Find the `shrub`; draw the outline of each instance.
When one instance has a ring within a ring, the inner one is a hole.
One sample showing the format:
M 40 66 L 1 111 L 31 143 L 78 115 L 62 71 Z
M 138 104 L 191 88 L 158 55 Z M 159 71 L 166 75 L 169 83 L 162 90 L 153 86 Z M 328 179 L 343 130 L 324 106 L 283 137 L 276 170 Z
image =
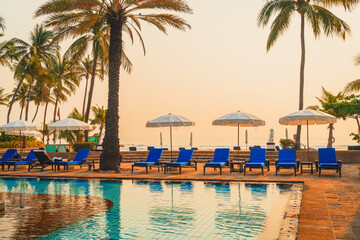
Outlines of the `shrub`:
M 294 141 L 290 139 L 280 139 L 280 144 L 282 149 L 296 149 L 296 145 L 295 141 Z
M 72 147 L 75 152 L 78 152 L 79 149 L 88 149 L 95 150 L 96 144 L 97 143 L 87 142 L 83 142 L 79 143 L 76 143 L 72 144 Z
M 21 148 L 23 143 L 22 141 L 1 141 L 0 144 L 0 148 Z M 31 147 L 29 148 L 36 147 L 43 147 L 46 145 L 41 141 L 33 140 L 31 141 L 26 141 L 26 147 Z

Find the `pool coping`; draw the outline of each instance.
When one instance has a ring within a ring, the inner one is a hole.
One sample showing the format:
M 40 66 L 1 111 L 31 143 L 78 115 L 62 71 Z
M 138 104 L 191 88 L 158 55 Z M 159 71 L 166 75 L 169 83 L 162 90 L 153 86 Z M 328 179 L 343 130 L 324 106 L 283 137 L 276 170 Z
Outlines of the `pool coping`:
M 72 176 L 74 177 L 66 176 L 48 176 L 10 175 L 2 174 L 0 178 L 24 178 L 33 179 L 56 180 L 90 180 L 113 181 L 131 180 L 138 181 L 153 181 L 176 182 L 190 181 L 218 183 L 233 182 L 241 182 L 258 184 L 261 183 L 266 183 L 287 184 L 292 185 L 291 190 L 290 196 L 288 200 L 287 204 L 284 210 L 284 215 L 280 224 L 280 230 L 277 239 L 297 239 L 298 230 L 299 228 L 300 212 L 305 181 L 273 180 L 267 180 L 245 179 L 218 179 L 188 178 L 179 178 L 175 179 L 163 177 L 148 178 L 140 177 L 135 178 L 133 177 L 96 177 Z M 261 233 L 263 233 L 265 229 L 261 229 Z

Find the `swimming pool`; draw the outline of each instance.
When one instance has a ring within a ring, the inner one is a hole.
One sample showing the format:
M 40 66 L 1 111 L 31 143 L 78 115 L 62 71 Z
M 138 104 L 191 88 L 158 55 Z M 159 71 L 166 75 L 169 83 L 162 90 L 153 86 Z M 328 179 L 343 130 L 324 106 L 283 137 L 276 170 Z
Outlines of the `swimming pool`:
M 80 180 L 50 180 L 28 179 L 0 179 L 0 192 L 20 193 L 31 194 L 35 193 L 43 196 L 41 200 L 37 200 L 37 211 L 52 212 L 49 208 L 41 209 L 46 202 L 66 201 L 70 204 L 87 204 L 93 197 L 110 200 L 112 203 L 108 210 L 105 206 L 107 202 L 96 203 L 96 207 L 88 205 L 89 211 L 94 208 L 103 209 L 101 212 L 40 237 L 38 239 L 195 239 L 256 239 L 266 235 L 270 238 L 277 238 L 280 228 L 281 220 L 291 192 L 291 185 L 283 185 L 274 183 L 266 184 L 260 184 L 237 182 L 221 183 L 194 181 L 184 182 L 150 181 L 138 181 L 126 180 L 120 181 Z M 73 196 L 91 196 L 77 203 Z M 59 200 L 53 200 L 45 199 L 43 193 L 53 198 L 58 194 Z M 79 213 L 88 209 L 78 207 Z M 27 197 L 15 195 L 16 198 Z M 26 211 L 19 208 L 15 211 Z M 9 237 L 13 231 L 9 231 Z M 13 217 L 11 221 L 15 221 Z

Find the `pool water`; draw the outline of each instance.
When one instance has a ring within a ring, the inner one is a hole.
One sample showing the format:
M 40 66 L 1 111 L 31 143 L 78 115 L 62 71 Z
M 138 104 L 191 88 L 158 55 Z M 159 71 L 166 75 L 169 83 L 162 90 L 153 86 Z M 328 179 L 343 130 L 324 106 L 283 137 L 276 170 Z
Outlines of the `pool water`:
M 0 191 L 3 192 L 90 196 L 104 198 L 113 202 L 113 206 L 106 211 L 57 230 L 38 239 L 257 239 L 263 232 L 269 219 L 275 212 L 278 216 L 274 219 L 280 219 L 287 201 L 283 201 L 279 209 L 279 199 L 285 200 L 290 196 L 291 186 L 275 184 L 259 184 L 232 182 L 228 183 L 220 183 L 193 181 L 189 182 L 139 181 L 125 180 L 121 181 L 79 180 L 50 180 L 28 179 L 0 179 Z

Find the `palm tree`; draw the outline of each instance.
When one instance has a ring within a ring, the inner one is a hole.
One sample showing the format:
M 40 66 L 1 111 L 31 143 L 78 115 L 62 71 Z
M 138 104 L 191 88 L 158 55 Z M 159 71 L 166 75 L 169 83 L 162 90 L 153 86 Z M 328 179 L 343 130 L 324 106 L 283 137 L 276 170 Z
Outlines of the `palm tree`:
M 36 111 L 32 120 L 33 123 L 35 119 L 38 113 L 38 112 L 40 105 L 44 103 L 47 104 L 54 101 L 53 97 L 50 94 L 50 89 L 46 82 L 42 81 L 43 82 L 38 82 L 35 86 L 32 91 L 31 100 L 35 103 L 36 107 Z M 45 108 L 44 115 L 45 115 L 44 119 L 44 123 L 45 125 L 47 105 Z
M 62 102 L 67 101 L 67 97 L 74 93 L 80 82 L 78 77 L 75 72 L 71 61 L 63 57 L 62 58 L 58 52 L 55 59 L 50 60 L 47 66 L 49 72 L 48 74 L 51 79 L 53 85 L 51 86 L 55 97 L 55 106 L 54 110 L 53 121 L 56 121 L 56 116 L 58 104 Z
M 86 113 L 85 112 L 85 107 L 86 99 L 88 88 L 88 81 L 90 77 L 92 72 L 93 60 L 90 59 L 90 56 L 87 56 L 86 58 L 82 60 L 79 66 L 78 65 L 76 69 L 77 75 L 81 78 L 85 78 L 86 81 L 85 86 L 85 90 L 82 109 L 82 114 Z
M 108 76 L 109 80 L 108 101 L 108 110 L 106 114 L 105 137 L 103 143 L 103 151 L 100 158 L 100 170 L 114 170 L 116 166 L 120 164 L 121 160 L 119 149 L 119 91 L 120 69 L 123 50 L 123 33 L 127 34 L 133 42 L 134 34 L 139 37 L 145 53 L 144 43 L 140 34 L 141 28 L 141 21 L 146 22 L 156 27 L 162 32 L 166 33 L 166 27 L 170 26 L 180 30 L 185 30 L 191 27 L 185 20 L 173 14 L 165 13 L 148 13 L 152 10 L 158 10 L 173 11 L 183 13 L 193 13 L 188 5 L 181 0 L 133 0 L 129 1 L 117 0 L 50 0 L 38 9 L 34 16 L 50 15 L 44 24 L 53 27 L 55 31 L 59 30 L 71 32 L 76 32 L 79 34 L 85 34 L 97 24 L 101 22 L 109 26 L 109 65 Z
M 17 56 L 15 50 L 15 46 L 13 41 L 3 41 L 5 42 L 0 42 L 0 66 L 4 66 L 10 68 L 12 71 L 12 67 L 13 68 L 11 63 L 12 61 L 17 59 Z
M 359 0 L 326 0 L 322 1 L 310 0 L 269 0 L 260 11 L 258 18 L 258 25 L 263 27 L 267 26 L 272 16 L 277 15 L 271 25 L 270 33 L 268 37 L 266 48 L 268 52 L 272 46 L 273 46 L 280 35 L 281 35 L 289 28 L 291 20 L 295 13 L 299 13 L 301 21 L 301 52 L 300 75 L 299 106 L 299 110 L 303 110 L 304 100 L 304 83 L 305 61 L 305 19 L 308 20 L 313 31 L 315 38 L 318 38 L 322 32 L 327 36 L 337 35 L 344 39 L 345 39 L 346 35 L 350 33 L 350 27 L 342 20 L 336 16 L 324 7 L 343 4 L 346 10 L 348 9 Z M 296 137 L 296 141 L 298 145 L 300 144 L 301 130 L 301 125 L 298 125 Z M 315 3 L 323 3 L 324 6 L 318 5 Z
M 94 118 L 91 120 L 91 124 L 94 125 L 99 125 L 99 140 L 101 139 L 102 135 L 103 128 L 105 127 L 105 120 L 107 109 L 104 108 L 104 106 L 100 107 L 97 105 L 91 108 L 94 114 Z
M 323 87 L 322 88 L 322 93 L 320 98 L 316 96 L 316 99 L 320 102 L 320 106 L 316 105 L 307 107 L 307 109 L 310 109 L 324 112 L 333 115 L 338 118 L 341 116 L 337 116 L 335 112 L 331 109 L 325 110 L 325 105 L 328 104 L 334 104 L 339 102 L 343 99 L 344 95 L 343 92 L 340 92 L 336 95 L 335 95 L 328 91 Z M 328 127 L 329 131 L 328 141 L 327 148 L 331 148 L 334 141 L 333 132 L 334 128 L 333 123 L 330 123 Z
M 8 105 L 9 95 L 5 93 L 5 89 L 1 87 L 0 88 L 0 105 L 8 106 L 6 105 Z
M 55 44 L 52 44 L 53 36 L 54 38 L 52 31 L 45 30 L 43 26 L 36 25 L 34 29 L 30 34 L 30 44 L 24 41 L 16 38 L 12 40 L 16 45 L 17 50 L 19 55 L 23 57 L 20 60 L 18 65 L 25 74 L 25 78 L 29 85 L 29 89 L 27 101 L 26 105 L 25 120 L 28 121 L 28 115 L 29 109 L 30 99 L 32 88 L 38 78 L 45 74 L 45 70 L 43 68 L 43 64 L 53 59 L 55 54 L 59 48 L 59 46 Z

